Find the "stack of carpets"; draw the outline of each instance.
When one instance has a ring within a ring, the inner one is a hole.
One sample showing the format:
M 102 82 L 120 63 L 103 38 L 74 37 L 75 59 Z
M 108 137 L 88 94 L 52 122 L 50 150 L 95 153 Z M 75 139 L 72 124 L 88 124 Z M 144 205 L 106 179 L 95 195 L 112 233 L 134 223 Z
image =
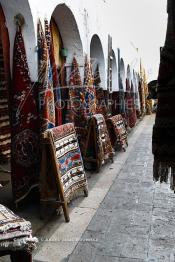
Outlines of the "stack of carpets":
M 16 215 L 10 210 L 4 206 L 0 204 L 0 252 L 3 251 L 8 251 L 25 250 L 30 253 L 36 248 L 36 243 L 38 242 L 37 238 L 33 237 L 32 238 L 32 234 L 31 223 Z
M 8 97 L 8 89 L 6 77 L 8 76 L 5 73 L 4 62 L 3 51 L 2 42 L 0 38 L 0 163 L 7 161 L 10 157 L 11 138 L 10 123 L 8 107 L 9 100 Z
M 82 158 L 77 138 L 74 126 L 72 123 L 68 123 L 61 126 L 50 129 L 45 132 L 49 135 L 52 139 L 58 167 L 58 172 L 60 173 L 62 186 L 63 188 L 65 198 L 69 201 L 76 192 L 80 190 L 87 190 L 87 182 L 86 175 L 84 169 Z M 51 196 L 51 193 L 56 192 L 54 187 L 57 186 L 53 183 L 47 182 L 53 180 L 53 177 L 49 171 L 45 178 L 41 173 L 41 200 L 47 200 L 48 196 L 53 198 L 57 195 Z M 49 188 L 49 184 L 53 186 L 53 188 Z
M 120 148 L 122 148 L 125 152 L 127 145 L 128 147 L 127 137 L 127 133 L 123 119 L 121 115 L 120 114 L 115 116 L 114 116 L 110 118 L 107 120 L 107 124 L 110 136 L 112 146 L 117 149 Z

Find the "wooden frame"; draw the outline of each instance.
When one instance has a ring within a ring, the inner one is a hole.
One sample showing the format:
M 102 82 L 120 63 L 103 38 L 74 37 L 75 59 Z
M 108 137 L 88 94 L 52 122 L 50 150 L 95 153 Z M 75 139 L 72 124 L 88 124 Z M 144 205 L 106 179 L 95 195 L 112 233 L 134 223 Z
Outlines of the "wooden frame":
M 99 155 L 99 152 L 97 144 L 98 139 L 96 129 L 96 122 L 95 118 L 93 118 L 89 120 L 88 131 L 88 135 L 86 145 L 85 152 L 85 156 L 84 158 L 85 162 L 94 163 L 96 164 L 96 169 L 98 173 L 102 165 L 102 160 Z M 89 157 L 88 154 L 89 144 L 90 144 L 94 146 L 94 159 L 93 157 Z M 112 163 L 113 161 L 113 157 L 109 157 L 109 159 Z M 93 139 L 91 139 L 91 138 L 91 133 L 93 137 Z
M 42 140 L 44 141 L 43 145 L 42 154 L 42 163 L 41 172 L 42 174 L 47 172 L 47 168 L 46 165 L 47 161 L 46 154 L 46 149 L 45 145 L 48 144 L 50 151 L 52 160 L 54 175 L 57 183 L 55 184 L 59 187 L 57 189 L 58 193 L 58 197 L 60 197 L 60 201 L 59 204 L 61 204 L 66 222 L 69 222 L 70 220 L 69 214 L 68 211 L 67 202 L 64 196 L 63 188 L 62 186 L 60 174 L 59 172 L 55 154 L 54 143 L 52 138 L 50 134 L 45 132 L 42 136 Z
M 74 164 L 70 169 L 68 168 L 64 175 L 68 173 L 69 175 L 66 176 L 66 179 L 71 180 L 70 185 L 68 185 L 67 188 L 63 182 L 65 178 L 62 179 L 61 173 L 57 157 L 56 156 L 56 143 L 53 138 L 52 131 L 47 130 L 42 136 L 42 154 L 41 175 L 42 179 L 46 180 L 47 176 L 47 169 L 48 155 L 47 153 L 49 149 L 50 158 L 51 162 L 52 172 L 55 183 L 54 185 L 56 188 L 56 202 L 57 207 L 62 207 L 66 223 L 70 221 L 68 209 L 68 200 L 72 199 L 72 195 L 76 192 L 80 190 L 84 191 L 84 196 L 87 197 L 88 196 L 87 181 L 81 157 L 76 160 L 72 160 Z M 69 144 L 71 138 L 69 138 L 67 145 L 62 144 L 61 147 L 62 149 L 66 145 L 66 150 L 65 156 L 71 152 L 76 152 L 71 157 L 65 158 L 66 167 L 69 167 L 69 164 L 67 161 L 71 161 L 72 158 L 76 158 L 80 153 L 79 149 L 77 136 L 74 128 L 72 128 L 72 132 L 67 136 L 73 135 L 73 140 L 75 144 L 71 144 Z M 48 186 L 46 181 L 44 181 L 44 189 Z M 71 145 L 75 146 L 75 149 L 69 149 Z M 43 203 L 50 200 L 44 199 Z M 66 188 L 66 192 L 64 192 L 64 187 Z M 43 209 L 44 212 L 44 206 L 41 205 Z M 42 208 L 41 210 L 41 218 L 42 216 Z M 78 143 L 76 145 L 75 139 Z M 74 124 L 68 124 L 72 126 Z M 77 171 L 75 171 L 76 169 L 77 167 Z M 78 177 L 78 181 L 76 180 Z M 77 165 L 78 162 L 78 167 Z

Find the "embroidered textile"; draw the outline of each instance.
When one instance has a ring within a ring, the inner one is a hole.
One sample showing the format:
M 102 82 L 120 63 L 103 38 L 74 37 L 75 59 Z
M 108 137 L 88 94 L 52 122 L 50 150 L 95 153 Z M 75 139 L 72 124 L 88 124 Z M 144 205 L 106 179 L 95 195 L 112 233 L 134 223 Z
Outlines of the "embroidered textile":
M 26 250 L 30 252 L 32 252 L 32 250 L 36 248 L 37 238 L 33 238 L 32 235 L 31 223 L 16 215 L 10 210 L 4 206 L 0 204 L 0 251 L 11 250 Z
M 53 139 L 55 152 L 58 165 L 58 171 L 60 174 L 65 198 L 70 199 L 73 193 L 80 189 L 87 188 L 87 181 L 84 169 L 83 163 L 79 146 L 73 123 L 70 123 L 45 131 L 50 133 Z M 47 184 L 45 190 L 42 183 L 41 185 L 41 198 L 42 200 L 46 198 L 46 191 L 48 190 L 52 191 L 48 188 Z M 41 177 L 41 181 L 46 179 Z M 47 174 L 50 176 L 52 174 Z
M 11 173 L 12 182 L 13 194 L 15 202 L 17 203 L 28 195 L 32 188 L 38 185 L 38 181 L 39 153 L 39 136 L 38 131 L 39 129 L 37 108 L 33 93 L 33 86 L 32 88 L 29 72 L 26 56 L 24 43 L 21 31 L 19 30 L 16 34 L 14 46 L 13 67 L 13 76 L 12 99 L 11 107 L 12 109 L 12 160 L 11 158 L 12 174 Z
M 127 133 L 123 119 L 121 115 L 120 114 L 115 116 L 114 116 L 110 118 L 107 120 L 107 124 L 110 136 L 111 142 L 113 147 L 118 148 L 118 147 L 123 149 L 124 151 L 128 144 L 127 141 Z
M 53 87 L 52 70 L 50 62 L 49 54 L 50 42 L 51 37 L 48 32 L 46 26 L 46 37 L 45 39 L 44 32 L 40 21 L 39 19 L 38 26 L 38 71 L 39 93 L 39 101 L 40 123 L 40 129 L 42 133 L 44 131 L 55 126 L 55 111 L 54 96 Z
M 11 150 L 10 151 L 11 143 L 11 138 L 10 123 L 8 107 L 9 100 L 8 95 L 8 89 L 6 75 L 4 65 L 3 49 L 2 44 L 1 37 L 0 39 L 0 163 L 1 163 L 8 160 L 10 158 L 10 154 Z

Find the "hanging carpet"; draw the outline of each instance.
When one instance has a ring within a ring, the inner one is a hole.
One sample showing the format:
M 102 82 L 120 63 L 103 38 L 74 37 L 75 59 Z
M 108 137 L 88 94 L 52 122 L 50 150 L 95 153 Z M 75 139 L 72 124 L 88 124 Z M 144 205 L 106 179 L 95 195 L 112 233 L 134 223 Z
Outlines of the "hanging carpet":
M 12 172 L 11 176 L 12 180 L 12 186 L 15 203 L 17 203 L 23 199 L 28 195 L 32 188 L 38 185 L 39 163 L 39 122 L 37 108 L 36 103 L 33 92 L 34 92 L 33 87 L 31 84 L 25 49 L 23 38 L 20 28 L 16 33 L 14 45 L 13 64 L 13 84 L 11 93 L 12 95 L 11 103 L 12 113 L 12 158 L 11 160 Z
M 86 55 L 85 61 L 84 72 L 84 88 L 85 100 L 86 106 L 85 104 L 86 110 L 86 114 L 87 118 L 89 118 L 96 113 L 96 98 L 94 84 L 92 72 L 92 66 L 90 62 L 88 60 Z
M 99 69 L 99 65 L 97 65 L 94 75 L 94 84 L 96 91 L 96 112 L 97 114 L 101 114 L 103 115 L 106 120 L 107 118 L 107 108 L 104 92 L 102 87 L 101 86 L 101 81 Z
M 53 88 L 53 84 L 52 71 L 49 55 L 49 53 L 51 37 L 47 29 L 47 23 L 46 26 L 46 37 L 45 37 L 40 20 L 39 19 L 38 26 L 38 71 L 39 93 L 39 102 L 40 124 L 40 131 L 43 132 L 49 128 L 51 128 L 55 126 L 55 105 Z
M 87 122 L 86 105 L 84 89 L 81 79 L 80 75 L 79 68 L 76 58 L 74 57 L 73 59 L 70 78 L 69 85 L 69 100 L 67 113 L 66 120 L 67 123 L 74 123 L 80 147 L 82 154 L 84 153 L 86 140 L 87 138 Z
M 4 60 L 2 42 L 0 37 L 0 163 L 6 162 L 10 157 L 11 151 L 10 146 L 11 148 L 11 133 L 10 126 L 9 109 L 8 111 L 9 105 L 8 87 L 7 80 L 7 76 L 5 72 L 4 64 Z

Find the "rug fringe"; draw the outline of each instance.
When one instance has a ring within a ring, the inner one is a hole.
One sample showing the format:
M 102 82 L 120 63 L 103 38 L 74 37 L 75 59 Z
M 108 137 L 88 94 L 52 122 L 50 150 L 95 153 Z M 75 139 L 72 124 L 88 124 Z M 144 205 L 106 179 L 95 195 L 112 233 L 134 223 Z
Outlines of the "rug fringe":
M 172 164 L 172 166 L 169 162 L 167 165 L 167 163 L 156 160 L 154 160 L 153 169 L 153 178 L 155 182 L 160 181 L 160 183 L 168 183 L 169 180 L 170 184 L 170 188 L 174 191 L 175 194 L 175 164 Z

